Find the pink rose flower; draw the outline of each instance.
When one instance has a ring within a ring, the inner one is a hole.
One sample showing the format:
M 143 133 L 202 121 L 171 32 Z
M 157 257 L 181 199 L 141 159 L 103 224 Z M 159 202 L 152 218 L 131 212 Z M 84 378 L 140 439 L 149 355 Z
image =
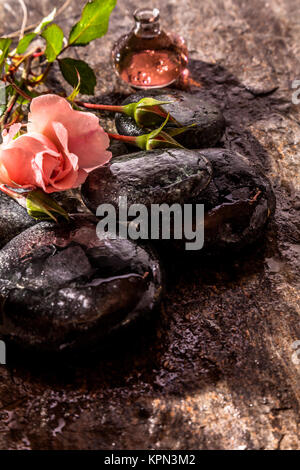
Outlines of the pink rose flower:
M 5 130 L 3 136 L 3 143 L 0 148 L 0 183 L 13 187 L 32 188 L 41 188 L 48 193 L 61 191 L 79 186 L 84 182 L 89 172 L 98 167 L 103 165 L 111 159 L 111 152 L 106 150 L 109 145 L 109 137 L 99 124 L 98 118 L 92 113 L 73 110 L 67 100 L 56 95 L 48 94 L 33 99 L 30 108 L 29 120 L 27 128 L 28 133 L 12 139 L 20 129 L 20 125 L 12 125 L 8 134 Z

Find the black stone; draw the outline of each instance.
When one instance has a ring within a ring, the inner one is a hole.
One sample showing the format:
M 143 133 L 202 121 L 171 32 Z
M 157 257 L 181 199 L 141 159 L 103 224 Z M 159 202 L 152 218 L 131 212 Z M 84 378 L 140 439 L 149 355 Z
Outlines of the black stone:
M 31 226 L 36 224 L 36 221 L 32 217 L 28 215 L 26 209 L 21 206 L 15 201 L 13 199 L 2 192 L 0 192 L 0 248 L 2 247 L 13 238 L 24 230 Z
M 201 250 L 201 254 L 219 254 L 225 251 L 238 250 L 256 241 L 263 233 L 267 222 L 273 216 L 275 209 L 275 198 L 270 181 L 241 154 L 222 149 L 185 150 L 185 159 L 180 158 L 182 150 L 165 150 L 147 152 L 140 152 L 116 158 L 110 164 L 95 171 L 91 174 L 82 189 L 83 199 L 94 213 L 99 205 L 105 203 L 113 204 L 118 210 L 119 196 L 127 196 L 127 204 L 145 204 L 148 208 L 151 204 L 178 203 L 204 204 L 205 213 L 204 228 L 204 246 Z M 171 240 L 153 241 L 159 246 L 183 250 L 187 240 L 174 240 L 171 225 Z M 201 164 L 201 173 L 195 172 L 195 156 Z M 177 179 L 188 174 L 188 178 Z M 178 157 L 178 161 L 174 160 L 174 156 Z M 212 171 L 207 163 L 211 165 Z
M 208 147 L 214 146 L 222 137 L 225 129 L 225 120 L 222 113 L 219 108 L 205 97 L 198 94 L 193 95 L 178 91 L 162 92 L 149 91 L 147 92 L 140 92 L 129 96 L 122 104 L 126 104 L 137 101 L 146 96 L 151 96 L 162 101 L 173 101 L 173 103 L 162 106 L 165 111 L 169 112 L 183 126 L 187 126 L 192 124 L 196 124 L 181 135 L 176 136 L 175 139 L 185 147 L 190 149 Z M 118 113 L 115 119 L 115 123 L 119 134 L 137 136 L 148 132 L 148 130 L 140 128 L 135 122 L 133 118 L 128 117 L 127 115 Z M 167 126 L 174 127 L 170 122 Z
M 151 314 L 159 302 L 162 289 L 162 282 L 159 261 L 151 248 L 142 248 L 131 241 L 119 239 L 98 239 L 95 222 L 79 215 L 67 225 L 60 225 L 44 222 L 26 230 L 8 243 L 0 252 L 0 290 L 2 305 L 0 328 L 0 335 L 18 345 L 36 348 L 40 351 L 68 351 L 77 348 L 89 348 L 95 345 L 99 345 L 108 334 L 132 322 L 143 314 Z
M 209 185 L 199 196 L 193 199 L 193 203 L 205 204 L 205 239 L 203 252 L 210 253 L 219 253 L 226 249 L 238 250 L 254 242 L 262 235 L 267 222 L 274 215 L 276 203 L 275 196 L 270 181 L 241 154 L 222 149 L 206 149 L 201 152 L 211 163 L 213 170 L 213 175 Z
M 169 149 L 158 149 L 153 151 L 143 151 L 114 158 L 110 163 L 98 169 L 91 173 L 82 188 L 83 199 L 89 208 L 95 213 L 99 204 L 108 203 L 113 204 L 117 209 L 120 196 L 127 196 L 128 204 L 140 203 L 148 207 L 152 204 L 172 203 L 183 203 L 187 200 L 198 195 L 209 183 L 211 176 L 211 165 L 199 150 Z

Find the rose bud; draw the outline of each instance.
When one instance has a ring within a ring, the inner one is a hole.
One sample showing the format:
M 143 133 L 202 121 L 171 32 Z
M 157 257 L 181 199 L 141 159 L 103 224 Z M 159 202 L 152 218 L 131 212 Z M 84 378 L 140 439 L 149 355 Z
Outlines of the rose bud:
M 172 137 L 182 133 L 186 131 L 189 126 L 182 127 L 180 128 L 168 129 L 168 133 L 162 130 L 168 121 L 169 115 L 167 117 L 163 124 L 157 129 L 147 134 L 139 136 L 127 136 L 116 134 L 112 134 L 108 133 L 109 137 L 118 140 L 126 142 L 130 144 L 134 145 L 143 150 L 151 150 L 157 148 L 185 148 Z
M 141 127 L 152 127 L 162 123 L 163 120 L 169 116 L 169 121 L 174 122 L 177 126 L 181 125 L 169 114 L 161 108 L 161 105 L 171 103 L 168 101 L 159 101 L 155 99 L 146 97 L 135 103 L 131 103 L 127 105 L 122 106 L 124 113 L 133 118 L 137 124 Z
M 78 105 L 86 108 L 93 109 L 104 110 L 113 112 L 117 112 L 125 114 L 134 119 L 137 124 L 141 127 L 152 127 L 161 124 L 163 120 L 167 117 L 168 113 L 160 106 L 166 104 L 170 104 L 170 101 L 160 101 L 153 98 L 144 97 L 140 101 L 121 106 L 109 105 L 102 105 L 87 103 L 76 101 L 74 102 Z M 168 119 L 179 127 L 181 125 L 170 114 Z

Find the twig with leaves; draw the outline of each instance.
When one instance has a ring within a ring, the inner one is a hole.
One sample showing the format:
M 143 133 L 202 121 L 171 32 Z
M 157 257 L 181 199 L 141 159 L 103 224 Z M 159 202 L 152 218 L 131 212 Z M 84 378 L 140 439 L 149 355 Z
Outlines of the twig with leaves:
M 6 37 L 0 38 L 0 70 L 2 71 L 0 79 L 6 86 L 6 102 L 0 105 L 0 122 L 2 129 L 11 124 L 9 120 L 12 115 L 13 122 L 20 120 L 26 110 L 29 101 L 34 97 L 39 95 L 39 85 L 43 84 L 53 64 L 57 62 L 64 78 L 73 88 L 77 87 L 79 75 L 80 81 L 78 92 L 89 95 L 93 94 L 96 83 L 96 76 L 91 67 L 84 61 L 61 55 L 70 48 L 87 45 L 93 40 L 101 37 L 107 32 L 109 17 L 116 4 L 116 0 L 94 0 L 87 3 L 83 9 L 80 20 L 72 27 L 67 37 L 61 28 L 54 21 L 58 14 L 65 10 L 72 0 L 67 0 L 58 11 L 54 10 L 37 25 L 32 25 L 34 29 L 26 33 L 27 9 L 23 0 L 19 0 L 23 13 L 23 18 L 21 30 Z M 41 59 L 45 66 L 43 71 L 40 75 L 36 76 L 31 65 Z M 44 48 L 31 48 L 37 38 L 41 38 L 45 44 Z M 18 32 L 19 38 L 17 45 L 13 45 L 12 39 Z M 18 107 L 19 114 L 14 115 L 14 107 Z
M 125 141 L 147 150 L 162 147 L 182 147 L 173 137 L 186 131 L 187 127 L 183 127 L 161 106 L 170 103 L 147 97 L 143 98 L 137 102 L 122 106 L 114 106 L 86 103 L 77 99 L 78 93 L 92 95 L 96 84 L 96 76 L 92 69 L 86 62 L 63 55 L 69 48 L 86 46 L 95 39 L 104 35 L 107 31 L 110 14 L 115 6 L 117 0 L 93 0 L 87 3 L 83 9 L 80 20 L 72 27 L 67 37 L 61 27 L 54 22 L 55 16 L 70 4 L 71 0 L 66 1 L 59 11 L 54 10 L 30 31 L 26 28 L 27 10 L 24 0 L 18 0 L 23 12 L 23 20 L 17 44 L 12 42 L 12 37 L 0 37 L 0 79 L 6 88 L 6 99 L 0 106 L 0 123 L 3 140 L 0 151 L 0 190 L 17 200 L 35 218 L 51 218 L 56 221 L 58 216 L 68 217 L 67 213 L 50 197 L 50 193 L 77 187 L 84 182 L 91 170 L 108 162 L 112 153 L 108 150 L 109 137 Z M 144 128 L 159 127 L 137 138 L 106 133 L 99 124 L 99 120 L 90 112 L 77 112 L 82 107 L 88 109 L 121 112 L 133 118 L 138 125 Z M 65 80 L 73 87 L 73 91 L 67 99 L 40 88 L 45 82 L 48 74 L 56 61 Z M 30 108 L 31 118 L 28 125 L 22 123 L 28 111 L 28 104 L 32 101 Z M 169 120 L 172 128 L 164 129 Z M 33 42 L 39 38 L 38 45 Z M 27 126 L 27 133 L 23 128 Z

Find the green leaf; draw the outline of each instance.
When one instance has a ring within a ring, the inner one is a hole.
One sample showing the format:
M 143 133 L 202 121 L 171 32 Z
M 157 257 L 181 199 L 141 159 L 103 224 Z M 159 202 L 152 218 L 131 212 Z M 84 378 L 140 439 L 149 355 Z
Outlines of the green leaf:
M 5 104 L 1 104 L 0 107 L 0 117 L 2 117 L 6 109 L 6 105 Z
M 68 213 L 64 209 L 53 200 L 50 196 L 39 189 L 28 192 L 26 199 L 26 205 L 27 211 L 29 215 L 36 219 L 51 219 L 57 222 L 57 217 L 53 214 L 57 214 L 69 220 Z
M 2 66 L 8 54 L 10 45 L 11 45 L 12 40 L 8 38 L 0 38 L 0 69 L 2 69 Z
M 36 38 L 37 34 L 35 33 L 28 33 L 21 39 L 17 47 L 16 52 L 19 54 L 24 54 L 27 49 L 30 43 Z
M 43 18 L 39 25 L 35 28 L 34 32 L 31 32 L 27 34 L 20 40 L 18 45 L 16 51 L 19 54 L 24 54 L 30 44 L 42 31 L 47 25 L 48 24 L 53 21 L 54 18 L 56 13 L 56 8 L 54 8 L 54 9 L 47 17 Z
M 45 54 L 48 62 L 53 62 L 62 50 L 64 34 L 61 28 L 57 24 L 52 24 L 45 29 L 41 35 L 46 41 L 46 47 Z
M 109 17 L 116 4 L 116 0 L 93 0 L 92 2 L 88 2 L 84 8 L 79 22 L 72 27 L 69 37 L 68 45 L 86 46 L 89 42 L 106 34 L 108 27 Z
M 90 95 L 94 94 L 94 90 L 96 83 L 96 77 L 93 70 L 83 61 L 70 58 L 59 59 L 59 65 L 63 76 L 68 83 L 74 88 L 78 85 L 78 71 L 80 78 L 80 93 Z
M 54 8 L 50 14 L 42 19 L 39 25 L 35 28 L 34 33 L 39 34 L 40 34 L 47 24 L 48 24 L 54 20 L 56 13 L 56 8 Z

